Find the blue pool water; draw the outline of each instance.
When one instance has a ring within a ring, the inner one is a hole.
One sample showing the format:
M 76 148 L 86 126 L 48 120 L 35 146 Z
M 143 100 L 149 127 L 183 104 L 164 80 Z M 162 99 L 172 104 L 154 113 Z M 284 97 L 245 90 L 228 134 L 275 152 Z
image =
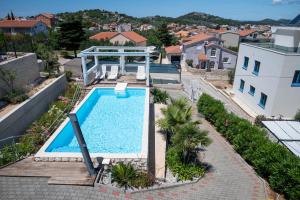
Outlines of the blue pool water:
M 127 88 L 126 95 L 116 95 L 113 88 L 96 88 L 93 92 L 76 113 L 78 118 L 81 129 L 90 153 L 137 153 L 141 152 L 144 119 L 145 97 L 145 89 L 139 88 Z M 81 152 L 76 138 L 74 134 L 72 126 L 69 121 L 48 147 L 45 152 Z

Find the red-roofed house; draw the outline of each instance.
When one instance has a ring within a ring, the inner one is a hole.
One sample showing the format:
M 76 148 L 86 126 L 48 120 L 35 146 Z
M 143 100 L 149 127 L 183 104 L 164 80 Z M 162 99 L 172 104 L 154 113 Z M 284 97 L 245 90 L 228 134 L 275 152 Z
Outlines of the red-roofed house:
M 212 34 L 208 34 L 200 33 L 200 34 L 190 37 L 189 40 L 183 43 L 182 50 L 182 63 L 186 63 L 187 60 L 191 60 L 193 67 L 204 69 L 226 69 L 235 67 L 237 57 L 237 53 L 223 47 L 223 43 L 224 41 Z
M 48 29 L 46 24 L 38 20 L 4 20 L 0 21 L 0 32 L 8 33 L 11 34 L 22 33 L 27 34 L 34 35 L 41 32 L 46 33 L 48 32 Z
M 147 40 L 147 39 L 140 35 L 135 32 L 130 31 L 128 32 L 102 32 L 97 34 L 90 37 L 90 39 L 95 40 L 108 40 L 112 43 L 114 44 L 123 45 L 127 43 L 127 42 L 131 42 L 135 44 L 137 46 L 146 46 Z
M 181 52 L 182 54 L 181 47 L 178 45 L 174 46 L 170 46 L 165 48 L 166 55 L 167 61 L 168 64 L 172 63 L 177 62 L 177 63 L 181 61 Z
M 43 22 L 50 28 L 54 26 L 56 21 L 55 15 L 54 14 L 46 13 L 42 13 L 38 15 L 35 18 L 35 19 Z
M 240 36 L 240 42 L 248 42 L 257 41 L 261 39 L 266 39 L 264 35 L 257 31 L 252 29 L 247 29 L 243 30 L 239 30 L 238 32 Z

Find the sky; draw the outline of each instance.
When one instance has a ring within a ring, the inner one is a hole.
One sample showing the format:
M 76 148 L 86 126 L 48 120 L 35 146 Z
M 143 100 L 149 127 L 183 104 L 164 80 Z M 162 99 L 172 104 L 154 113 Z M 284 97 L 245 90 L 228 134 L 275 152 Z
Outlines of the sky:
M 226 18 L 241 20 L 259 20 L 267 18 L 278 19 L 282 18 L 289 19 L 293 19 L 296 15 L 300 14 L 300 0 L 0 0 L 0 17 L 6 16 L 9 11 L 12 10 L 16 16 L 30 16 L 45 12 L 56 13 L 69 11 L 69 12 L 87 9 L 102 9 L 124 13 L 131 16 L 140 17 L 157 15 L 175 17 L 186 14 L 193 11 L 211 14 Z

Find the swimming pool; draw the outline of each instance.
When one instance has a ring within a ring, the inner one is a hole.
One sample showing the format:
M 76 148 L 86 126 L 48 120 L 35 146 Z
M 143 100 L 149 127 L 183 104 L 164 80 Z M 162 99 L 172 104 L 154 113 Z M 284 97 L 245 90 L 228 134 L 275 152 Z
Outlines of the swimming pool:
M 148 141 L 149 100 L 149 88 L 127 88 L 125 93 L 119 94 L 115 93 L 114 88 L 93 88 L 81 103 L 72 112 L 76 113 L 81 129 L 89 151 L 92 157 L 119 158 L 143 158 L 147 157 Z M 34 157 L 82 157 L 80 149 L 69 118 L 68 117 L 49 139 Z

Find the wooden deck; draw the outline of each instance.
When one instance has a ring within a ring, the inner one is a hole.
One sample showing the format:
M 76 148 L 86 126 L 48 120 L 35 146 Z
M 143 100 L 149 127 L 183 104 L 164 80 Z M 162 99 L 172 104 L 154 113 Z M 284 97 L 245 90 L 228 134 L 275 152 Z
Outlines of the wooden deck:
M 38 162 L 34 161 L 32 157 L 30 157 L 25 159 L 5 167 L 0 169 L 0 176 L 24 177 L 49 177 L 48 184 L 55 184 L 74 185 L 93 186 L 96 177 L 92 176 L 93 177 L 89 176 L 88 172 L 84 163 L 82 162 Z

